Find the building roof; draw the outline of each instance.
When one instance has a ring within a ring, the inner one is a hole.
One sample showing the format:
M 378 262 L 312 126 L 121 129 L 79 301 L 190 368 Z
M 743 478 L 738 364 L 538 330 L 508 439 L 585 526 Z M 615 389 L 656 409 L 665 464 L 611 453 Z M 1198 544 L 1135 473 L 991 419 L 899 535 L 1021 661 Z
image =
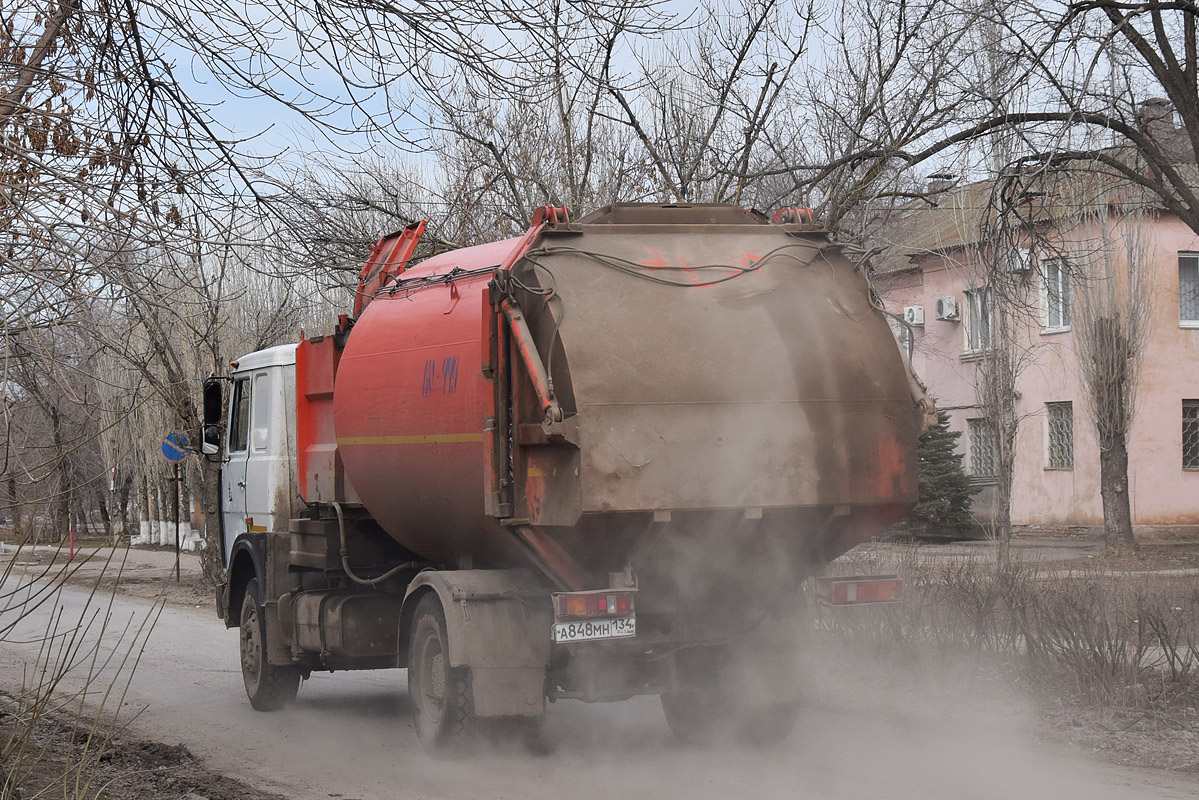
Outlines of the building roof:
M 1050 169 L 1041 168 L 957 187 L 885 212 L 885 218 L 871 242 L 884 250 L 874 261 L 873 268 L 878 274 L 911 268 L 913 259 L 923 255 L 944 253 L 953 249 L 982 243 L 993 237 L 1002 218 L 1013 228 L 1077 220 L 1100 209 L 1123 211 L 1162 209 L 1160 198 L 1149 189 L 1089 162 L 1071 164 Z M 1194 163 L 1175 166 L 1189 176 L 1193 185 L 1199 185 L 1199 171 Z

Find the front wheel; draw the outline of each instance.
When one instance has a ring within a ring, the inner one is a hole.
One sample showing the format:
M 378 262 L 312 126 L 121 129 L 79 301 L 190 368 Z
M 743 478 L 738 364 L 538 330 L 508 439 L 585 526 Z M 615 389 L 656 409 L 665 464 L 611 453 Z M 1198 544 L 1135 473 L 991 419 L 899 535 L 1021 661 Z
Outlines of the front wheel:
M 258 599 L 258 579 L 251 579 L 247 585 L 240 616 L 240 648 L 242 672 L 247 695 L 253 708 L 258 711 L 272 711 L 280 709 L 292 703 L 296 697 L 302 673 L 298 667 L 273 665 L 268 662 L 265 615 Z

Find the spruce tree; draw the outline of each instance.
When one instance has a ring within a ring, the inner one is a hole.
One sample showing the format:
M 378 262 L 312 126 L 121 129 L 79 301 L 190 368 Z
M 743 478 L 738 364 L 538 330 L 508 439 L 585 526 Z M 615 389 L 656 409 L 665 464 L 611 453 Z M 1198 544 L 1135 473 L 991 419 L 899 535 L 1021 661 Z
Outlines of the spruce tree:
M 976 524 L 969 513 L 972 496 L 980 490 L 971 485 L 969 477 L 962 468 L 963 455 L 955 450 L 961 433 L 949 430 L 949 414 L 939 410 L 937 423 L 920 437 L 918 446 L 919 464 L 919 501 L 901 524 L 906 531 L 918 535 L 943 535 L 963 532 Z

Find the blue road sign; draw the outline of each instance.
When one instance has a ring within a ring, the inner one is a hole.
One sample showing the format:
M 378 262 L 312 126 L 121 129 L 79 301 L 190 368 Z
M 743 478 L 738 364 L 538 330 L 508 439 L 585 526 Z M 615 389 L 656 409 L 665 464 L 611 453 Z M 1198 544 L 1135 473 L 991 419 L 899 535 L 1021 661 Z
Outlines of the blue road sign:
M 186 459 L 189 454 L 190 441 L 186 434 L 181 431 L 176 431 L 169 434 L 162 440 L 161 447 L 161 454 L 168 462 L 177 463 Z

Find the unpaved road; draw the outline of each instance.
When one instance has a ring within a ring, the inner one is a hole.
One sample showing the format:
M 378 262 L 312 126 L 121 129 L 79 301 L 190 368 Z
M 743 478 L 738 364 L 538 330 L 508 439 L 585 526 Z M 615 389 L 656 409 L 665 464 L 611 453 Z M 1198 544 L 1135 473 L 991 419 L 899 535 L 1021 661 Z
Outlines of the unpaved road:
M 676 745 L 653 697 L 596 707 L 567 701 L 550 707 L 544 734 L 545 753 L 489 753 L 461 762 L 428 757 L 421 752 L 409 719 L 403 671 L 319 674 L 304 684 L 295 708 L 270 715 L 253 712 L 245 699 L 238 665 L 236 632 L 226 630 L 209 609 L 167 605 L 152 631 L 122 710 L 139 736 L 185 745 L 212 768 L 260 788 L 294 798 L 448 798 L 572 798 L 829 798 L 898 799 L 1037 798 L 1102 800 L 1199 797 L 1199 776 L 1122 767 L 1063 751 L 1034 740 L 1029 716 L 1019 704 L 938 689 L 925 693 L 905 687 L 870 698 L 843 688 L 823 689 L 791 738 L 770 750 L 695 750 Z M 0 655 L 0 684 L 17 686 L 34 662 L 52 607 L 46 603 L 6 634 Z M 153 605 L 150 599 L 116 596 L 109 615 L 115 625 L 144 618 Z M 67 630 L 87 603 L 88 592 L 68 586 L 58 599 Z M 81 680 L 78 673 L 64 682 L 67 689 Z

